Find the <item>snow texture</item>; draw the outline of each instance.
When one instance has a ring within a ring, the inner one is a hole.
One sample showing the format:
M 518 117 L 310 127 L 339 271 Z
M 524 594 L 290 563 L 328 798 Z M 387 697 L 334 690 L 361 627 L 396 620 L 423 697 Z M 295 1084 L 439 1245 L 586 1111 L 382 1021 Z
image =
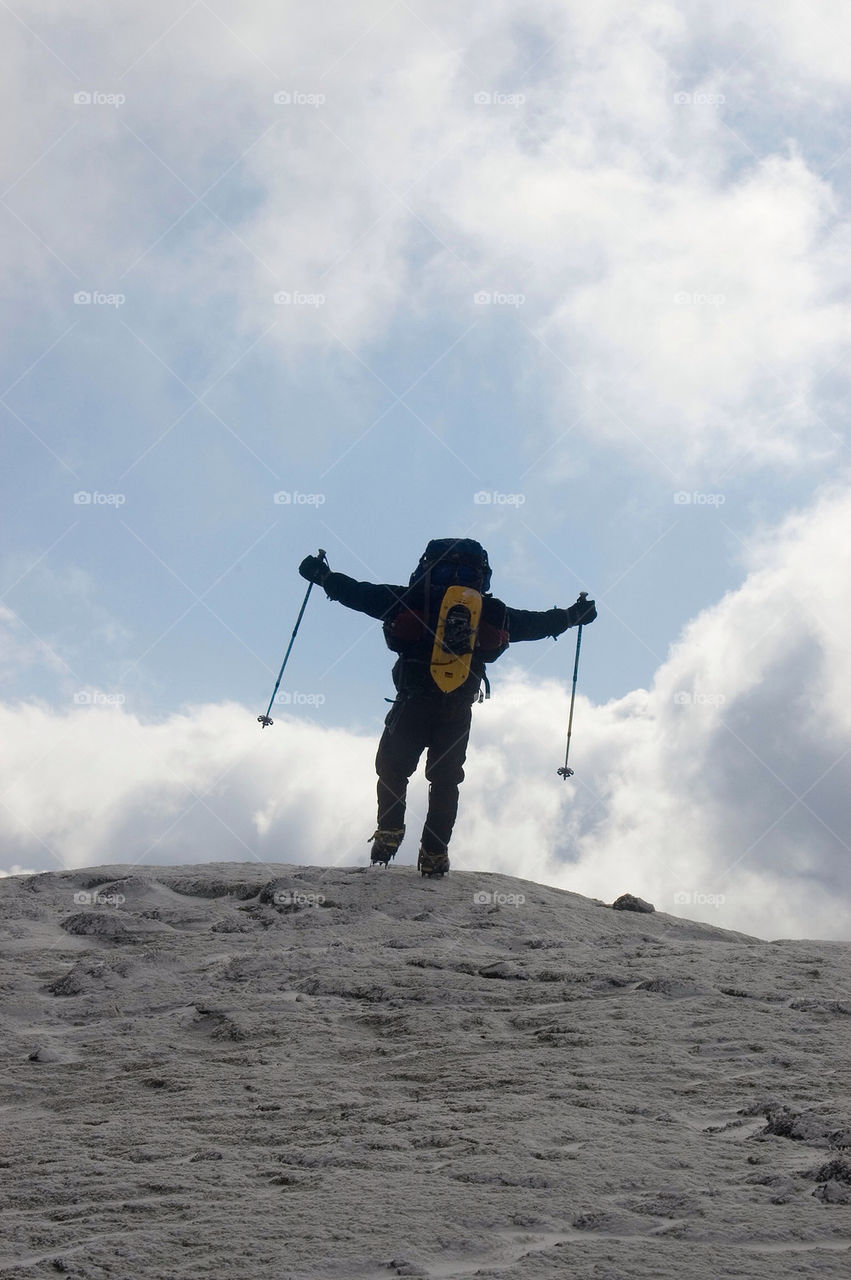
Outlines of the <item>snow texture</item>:
M 132 1280 L 383 1280 L 390 1277 L 607 1280 L 659 1277 L 823 1278 L 851 1275 L 851 947 L 840 943 L 760 940 L 657 912 L 620 910 L 556 889 L 497 875 L 455 871 L 443 881 L 422 880 L 411 868 L 363 869 L 213 864 L 170 868 L 113 866 L 1 881 L 4 1154 L 0 1275 L 25 1280 L 51 1276 Z

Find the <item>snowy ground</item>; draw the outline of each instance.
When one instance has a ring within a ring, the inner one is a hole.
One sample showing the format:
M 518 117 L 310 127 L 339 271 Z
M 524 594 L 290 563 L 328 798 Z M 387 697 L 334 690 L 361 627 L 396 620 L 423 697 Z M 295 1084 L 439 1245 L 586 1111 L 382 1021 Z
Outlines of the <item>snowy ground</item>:
M 370 870 L 219 864 L 173 868 L 105 868 L 0 881 L 4 1146 L 0 1275 L 239 1280 L 381 1280 L 393 1276 L 624 1280 L 630 1277 L 846 1277 L 851 1275 L 851 945 L 817 942 L 765 942 L 665 915 L 623 913 L 566 892 L 496 875 L 454 872 L 445 881 L 422 881 L 410 867 Z

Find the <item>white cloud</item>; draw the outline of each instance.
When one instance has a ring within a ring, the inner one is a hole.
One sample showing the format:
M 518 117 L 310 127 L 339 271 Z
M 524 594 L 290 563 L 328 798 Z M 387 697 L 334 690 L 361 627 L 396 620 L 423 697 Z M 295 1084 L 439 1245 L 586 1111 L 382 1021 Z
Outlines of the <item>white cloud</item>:
M 254 716 L 235 704 L 201 705 L 157 723 L 144 723 L 123 708 L 93 702 L 59 714 L 37 704 L 2 708 L 4 793 L 2 825 L 9 840 L 9 855 L 20 848 L 44 870 L 58 865 L 81 866 L 107 861 L 185 862 L 202 857 L 328 863 L 343 859 L 355 834 L 372 818 L 368 781 L 371 768 L 371 745 L 351 734 L 321 729 L 281 714 L 272 729 L 261 730 Z
M 663 2 L 639 12 L 622 0 L 603 5 L 532 3 L 519 30 L 516 3 L 494 4 L 477 16 L 441 5 L 426 15 L 376 2 L 347 6 L 329 28 L 321 11 L 257 2 L 220 21 L 213 7 L 198 6 L 158 41 L 175 16 L 165 8 L 124 10 L 117 28 L 105 10 L 102 36 L 92 27 L 98 84 L 127 91 L 122 108 L 74 108 L 70 94 L 78 82 L 20 32 L 19 77 L 7 89 L 19 97 L 36 74 L 48 81 L 33 110 L 16 117 L 12 180 L 48 151 L 9 196 L 9 204 L 89 287 L 109 287 L 132 263 L 125 290 L 155 302 L 157 337 L 173 348 L 226 298 L 251 336 L 276 324 L 272 340 L 286 357 L 301 361 L 305 348 L 337 346 L 328 329 L 361 354 L 405 317 L 441 314 L 453 337 L 484 316 L 470 302 L 476 288 L 519 289 L 528 301 L 509 331 L 550 391 L 554 422 L 563 430 L 565 410 L 589 410 L 579 429 L 676 471 L 822 460 L 837 444 L 820 423 L 819 382 L 837 362 L 850 327 L 835 285 L 847 272 L 832 186 L 785 141 L 763 152 L 760 140 L 742 141 L 736 66 L 743 59 L 749 102 L 775 88 L 792 64 L 815 78 L 826 43 L 847 22 L 838 10 L 817 22 L 796 3 L 746 6 L 742 22 L 765 35 L 751 64 L 739 25 L 719 26 L 711 12 Z M 56 309 L 74 282 L 17 223 L 6 270 L 13 279 L 21 262 L 45 274 L 44 300 Z M 68 59 L 63 20 L 71 11 L 59 5 L 46 38 Z M 274 291 L 324 296 L 321 306 L 274 306 Z M 316 105 L 274 105 L 275 91 L 324 98 Z M 523 95 L 518 106 L 475 103 L 475 93 Z M 704 35 L 713 37 L 709 70 L 695 60 Z M 675 92 L 726 99 L 676 104 Z M 213 183 L 205 208 L 189 206 Z
M 799 159 L 766 161 L 726 190 L 705 185 L 695 173 L 664 188 L 637 178 L 627 198 L 631 226 L 607 235 L 608 265 L 599 277 L 568 293 L 544 328 L 545 341 L 572 366 L 584 386 L 578 398 L 595 430 L 615 443 L 632 441 L 678 475 L 723 474 L 733 461 L 744 465 L 822 460 L 835 451 L 836 439 L 819 420 L 815 384 L 837 361 L 848 331 L 847 309 L 831 300 L 834 265 L 831 253 L 820 248 L 821 221 L 829 218 L 830 194 Z
M 759 57 L 767 49 L 771 58 L 784 73 L 777 88 L 791 95 L 809 81 L 844 88 L 851 82 L 851 70 L 842 52 L 851 38 L 851 14 L 842 0 L 830 0 L 812 10 L 804 0 L 782 0 L 781 4 L 769 0 L 753 0 L 737 11 L 740 45 L 745 54 L 752 51 Z M 713 25 L 721 11 L 707 5 L 706 20 Z
M 59 677 L 68 677 L 68 665 L 57 653 L 54 648 L 39 637 L 8 607 L 0 602 L 0 676 L 5 681 L 9 681 L 34 668 L 46 669 Z

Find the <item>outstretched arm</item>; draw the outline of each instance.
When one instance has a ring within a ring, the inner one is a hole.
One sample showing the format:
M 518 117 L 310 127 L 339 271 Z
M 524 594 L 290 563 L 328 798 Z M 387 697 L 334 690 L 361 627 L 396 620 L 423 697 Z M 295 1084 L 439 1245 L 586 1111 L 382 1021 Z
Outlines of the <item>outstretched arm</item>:
M 328 597 L 343 604 L 347 607 L 364 613 L 376 619 L 383 619 L 400 601 L 406 588 L 398 586 L 357 581 L 345 574 L 332 572 L 323 585 Z
M 327 565 L 316 557 L 308 556 L 298 568 L 301 576 L 323 587 L 328 597 L 352 609 L 382 620 L 390 610 L 398 604 L 405 591 L 404 587 L 358 581 L 342 573 L 331 571 Z
M 546 611 L 534 611 L 507 609 L 507 624 L 511 642 L 542 639 L 548 636 L 556 637 L 569 628 L 580 624 L 587 625 L 597 617 L 595 602 L 581 595 L 575 604 L 567 608 L 555 607 Z
M 546 611 L 535 611 L 507 609 L 507 625 L 511 642 L 540 640 L 548 636 L 555 638 L 564 632 L 569 626 L 567 610 L 555 607 Z

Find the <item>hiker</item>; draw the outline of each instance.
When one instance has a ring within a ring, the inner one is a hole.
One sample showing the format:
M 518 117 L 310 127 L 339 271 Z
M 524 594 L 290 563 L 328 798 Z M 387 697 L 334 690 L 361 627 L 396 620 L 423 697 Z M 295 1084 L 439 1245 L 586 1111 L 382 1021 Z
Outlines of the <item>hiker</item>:
M 430 540 L 407 587 L 360 582 L 331 569 L 322 556 L 306 556 L 298 570 L 303 578 L 322 586 L 330 599 L 382 621 L 387 646 L 398 655 L 392 674 L 397 696 L 386 719 L 376 758 L 378 805 L 377 829 L 372 837 L 371 863 L 389 865 L 403 839 L 407 786 L 423 752 L 427 749 L 428 808 L 417 866 L 423 875 L 440 876 L 449 870 L 448 846 L 456 816 L 474 702 L 483 700 L 482 683 L 490 696 L 485 664 L 497 660 L 512 642 L 556 637 L 570 627 L 592 622 L 597 616 L 594 601 L 583 597 L 567 608 L 533 611 L 512 609 L 490 594 L 491 570 L 485 549 L 471 538 Z

